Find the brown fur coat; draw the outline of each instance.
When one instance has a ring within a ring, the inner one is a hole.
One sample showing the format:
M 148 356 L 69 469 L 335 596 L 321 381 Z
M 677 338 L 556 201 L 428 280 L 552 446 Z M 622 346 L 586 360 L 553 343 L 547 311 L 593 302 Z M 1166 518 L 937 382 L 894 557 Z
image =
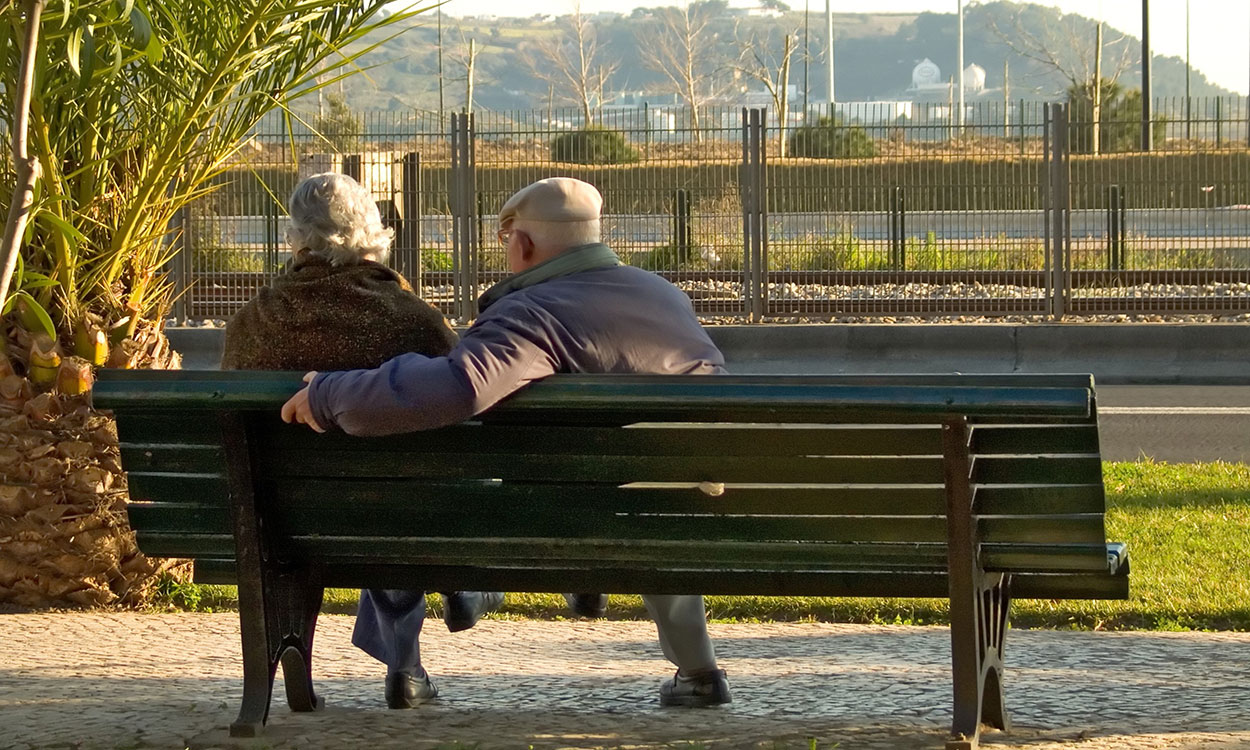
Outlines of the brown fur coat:
M 447 354 L 458 340 L 440 312 L 418 297 L 403 277 L 386 266 L 368 261 L 349 266 L 333 266 L 319 256 L 300 257 L 288 272 L 274 279 L 229 320 L 221 369 L 280 370 L 343 370 L 373 368 L 400 354 L 414 352 L 432 356 Z

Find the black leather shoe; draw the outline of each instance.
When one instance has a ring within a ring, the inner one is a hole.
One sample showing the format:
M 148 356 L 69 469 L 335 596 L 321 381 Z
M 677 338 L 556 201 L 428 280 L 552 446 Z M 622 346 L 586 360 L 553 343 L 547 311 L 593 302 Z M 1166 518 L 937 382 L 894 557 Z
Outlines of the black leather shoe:
M 452 592 L 443 594 L 444 602 L 444 621 L 450 632 L 462 631 L 471 628 L 484 615 L 495 610 L 502 604 L 504 597 L 503 592 Z
M 662 683 L 660 702 L 662 706 L 706 707 L 731 703 L 732 699 L 724 670 L 712 670 L 689 677 L 683 677 L 679 670 L 674 677 Z
M 609 598 L 607 594 L 567 594 L 563 595 L 571 610 L 576 614 L 582 617 L 593 618 L 600 618 L 605 616 Z
M 385 695 L 387 706 L 392 709 L 405 709 L 415 707 L 432 699 L 437 696 L 438 692 L 436 687 L 425 672 L 419 678 L 407 672 L 396 672 L 387 674 L 385 685 Z

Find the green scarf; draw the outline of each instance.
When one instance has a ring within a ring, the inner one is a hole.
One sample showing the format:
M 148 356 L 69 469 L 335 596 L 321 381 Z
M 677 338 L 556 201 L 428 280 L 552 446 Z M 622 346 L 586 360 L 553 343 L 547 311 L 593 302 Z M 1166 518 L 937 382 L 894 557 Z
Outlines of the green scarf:
M 479 313 L 484 311 L 490 306 L 511 292 L 538 284 L 555 278 L 590 270 L 625 265 L 612 250 L 602 243 L 593 243 L 572 248 L 550 259 L 521 272 L 508 277 L 488 289 L 478 299 Z

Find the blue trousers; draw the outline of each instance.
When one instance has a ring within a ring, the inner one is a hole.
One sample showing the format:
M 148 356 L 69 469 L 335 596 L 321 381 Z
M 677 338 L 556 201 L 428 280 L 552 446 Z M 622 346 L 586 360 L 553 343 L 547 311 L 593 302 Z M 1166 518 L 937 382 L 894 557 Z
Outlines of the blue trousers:
M 353 644 L 388 667 L 388 672 L 407 671 L 417 676 L 423 673 L 420 657 L 419 638 L 426 610 L 425 592 L 404 590 L 369 589 L 362 591 L 352 640 Z M 685 672 L 716 668 L 716 659 L 707 629 L 703 598 L 698 595 L 643 595 L 643 602 L 656 625 L 662 650 L 668 660 Z

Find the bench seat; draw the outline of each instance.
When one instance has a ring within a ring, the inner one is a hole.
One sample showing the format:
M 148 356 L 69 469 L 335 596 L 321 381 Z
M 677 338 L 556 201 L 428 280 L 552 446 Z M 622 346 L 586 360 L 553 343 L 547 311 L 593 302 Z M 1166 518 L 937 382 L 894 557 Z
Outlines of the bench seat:
M 311 638 L 323 586 L 513 591 L 949 597 L 957 705 L 951 747 L 975 746 L 982 721 L 1007 728 L 1001 701 L 1001 649 L 1010 598 L 1126 598 L 1129 566 L 1125 545 L 1108 543 L 1093 381 L 1089 375 L 665 376 L 560 375 L 533 385 L 473 421 L 439 430 L 381 438 L 361 438 L 281 424 L 277 409 L 301 385 L 299 372 L 103 372 L 95 390 L 96 404 L 116 411 L 131 500 L 127 512 L 146 555 L 194 558 L 199 582 L 239 582 L 246 666 L 250 618 L 268 672 L 266 688 L 258 676 L 233 731 L 257 732 L 267 713 L 274 668 L 283 662 L 292 708 L 316 707 L 310 672 Z

